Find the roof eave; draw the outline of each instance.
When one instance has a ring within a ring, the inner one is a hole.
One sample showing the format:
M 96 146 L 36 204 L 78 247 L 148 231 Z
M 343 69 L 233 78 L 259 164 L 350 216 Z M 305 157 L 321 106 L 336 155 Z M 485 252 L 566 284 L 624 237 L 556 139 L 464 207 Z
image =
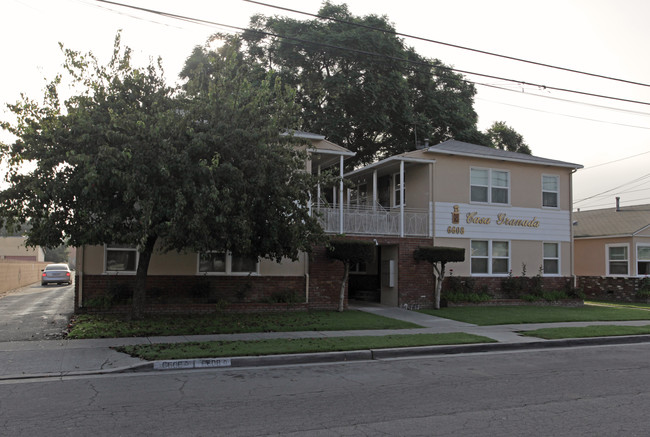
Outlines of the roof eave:
M 516 158 L 500 156 L 490 156 L 464 152 L 453 151 L 441 149 L 437 149 L 435 145 L 427 149 L 426 152 L 450 155 L 496 160 L 528 164 L 537 165 L 542 165 L 578 169 L 584 168 L 583 165 L 565 162 L 541 162 L 533 161 L 522 158 Z

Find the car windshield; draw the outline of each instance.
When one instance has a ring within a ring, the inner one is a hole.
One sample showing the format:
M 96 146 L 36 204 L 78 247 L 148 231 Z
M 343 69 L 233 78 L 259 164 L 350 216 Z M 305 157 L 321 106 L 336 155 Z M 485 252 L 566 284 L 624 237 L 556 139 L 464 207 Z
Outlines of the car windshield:
M 54 264 L 46 266 L 45 270 L 68 270 L 68 266 L 65 264 Z

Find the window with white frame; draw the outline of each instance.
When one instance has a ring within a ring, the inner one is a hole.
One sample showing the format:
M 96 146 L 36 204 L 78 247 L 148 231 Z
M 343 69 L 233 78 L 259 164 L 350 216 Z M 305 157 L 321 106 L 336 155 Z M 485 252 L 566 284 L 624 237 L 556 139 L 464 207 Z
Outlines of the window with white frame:
M 615 276 L 625 276 L 629 275 L 629 262 L 628 245 L 606 245 L 607 257 L 607 274 Z
M 646 276 L 650 275 L 650 245 L 637 245 L 637 275 L 642 276 Z
M 470 198 L 472 202 L 507 204 L 509 203 L 509 198 L 510 180 L 508 171 L 490 169 L 470 168 Z
M 402 191 L 403 191 L 405 196 L 405 186 L 403 190 L 400 181 L 400 173 L 393 174 L 394 201 L 393 205 L 394 207 L 398 207 L 402 205 Z
M 128 245 L 111 244 L 105 247 L 105 272 L 120 272 L 129 273 L 136 272 L 138 260 L 138 252 L 136 248 Z
M 198 255 L 198 273 L 229 275 L 245 275 L 258 273 L 258 260 L 254 258 L 242 256 L 238 256 L 223 252 L 205 252 Z
M 543 271 L 544 275 L 560 275 L 559 265 L 560 267 L 559 252 L 559 243 L 543 243 Z
M 510 253 L 508 241 L 487 241 L 473 240 L 471 243 L 470 269 L 472 274 L 500 275 L 508 273 L 510 264 Z
M 551 175 L 542 175 L 542 206 L 555 208 L 559 207 L 559 177 Z

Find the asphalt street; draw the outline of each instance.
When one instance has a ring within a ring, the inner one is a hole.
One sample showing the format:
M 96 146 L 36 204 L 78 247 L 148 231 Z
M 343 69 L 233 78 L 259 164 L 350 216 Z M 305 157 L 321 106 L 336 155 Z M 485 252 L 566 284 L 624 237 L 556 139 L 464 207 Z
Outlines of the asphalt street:
M 638 344 L 452 355 L 323 364 L 137 373 L 0 381 L 0 434 L 14 436 L 46 435 L 51 436 L 88 435 L 101 436 L 162 435 L 195 436 L 541 436 L 645 436 L 650 428 L 650 377 L 648 356 L 650 344 Z

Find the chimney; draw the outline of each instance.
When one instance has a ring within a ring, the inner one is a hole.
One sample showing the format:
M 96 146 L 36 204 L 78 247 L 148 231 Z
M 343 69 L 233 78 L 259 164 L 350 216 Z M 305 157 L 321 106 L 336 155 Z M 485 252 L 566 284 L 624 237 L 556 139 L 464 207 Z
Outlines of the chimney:
M 429 141 L 431 141 L 427 138 L 424 139 L 425 148 L 428 148 L 429 146 Z
M 616 212 L 619 212 L 620 210 L 620 197 L 616 197 Z

